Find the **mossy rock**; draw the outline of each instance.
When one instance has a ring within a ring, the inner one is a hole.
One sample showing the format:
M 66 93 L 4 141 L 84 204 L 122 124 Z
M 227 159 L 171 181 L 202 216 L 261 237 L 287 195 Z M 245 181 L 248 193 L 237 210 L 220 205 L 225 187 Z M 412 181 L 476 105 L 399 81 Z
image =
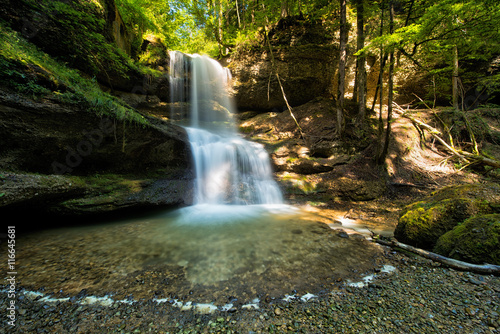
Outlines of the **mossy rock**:
M 434 252 L 459 260 L 480 264 L 487 263 L 500 265 L 500 214 L 489 214 L 485 215 L 479 215 L 468 219 L 451 230 L 439 238 L 435 247 Z
M 464 185 L 448 187 L 442 189 L 435 192 L 429 197 L 419 202 L 414 203 L 406 207 L 400 215 L 399 221 L 394 233 L 395 237 L 401 242 L 409 244 L 426 249 L 433 249 L 438 239 L 447 232 L 470 217 L 479 214 L 487 214 L 500 212 L 499 208 L 500 198 L 500 187 L 495 184 L 486 185 L 478 184 L 473 185 Z

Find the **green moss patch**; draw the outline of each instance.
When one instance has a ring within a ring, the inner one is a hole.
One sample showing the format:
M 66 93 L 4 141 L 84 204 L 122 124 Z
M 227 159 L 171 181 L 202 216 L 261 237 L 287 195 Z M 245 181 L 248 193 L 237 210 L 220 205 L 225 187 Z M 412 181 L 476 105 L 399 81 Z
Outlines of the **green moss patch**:
M 486 215 L 479 215 L 468 219 L 443 235 L 439 238 L 435 247 L 434 251 L 440 254 L 463 261 L 480 264 L 487 263 L 500 265 L 500 214 L 488 214 Z
M 419 202 L 414 203 L 406 207 L 401 214 L 394 234 L 397 239 L 402 242 L 426 249 L 432 249 L 440 237 L 447 232 L 470 217 L 480 214 L 498 213 L 498 205 L 500 202 L 500 188 L 496 185 L 484 185 L 476 184 L 474 185 L 464 185 L 449 187 L 445 188 L 434 193 L 429 197 Z

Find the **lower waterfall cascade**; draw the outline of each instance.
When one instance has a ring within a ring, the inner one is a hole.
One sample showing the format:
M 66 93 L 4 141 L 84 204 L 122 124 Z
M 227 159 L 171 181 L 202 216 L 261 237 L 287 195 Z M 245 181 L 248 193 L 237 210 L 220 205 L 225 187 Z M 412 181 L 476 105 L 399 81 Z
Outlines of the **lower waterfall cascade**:
M 194 203 L 215 205 L 234 204 L 241 205 L 264 204 L 283 204 L 283 198 L 280 190 L 273 177 L 269 157 L 262 144 L 245 140 L 237 132 L 233 116 L 235 112 L 234 104 L 227 90 L 231 79 L 230 71 L 208 56 L 190 55 L 173 50 L 170 54 L 170 74 L 171 118 L 184 126 L 187 132 L 190 142 L 195 166 L 196 178 Z

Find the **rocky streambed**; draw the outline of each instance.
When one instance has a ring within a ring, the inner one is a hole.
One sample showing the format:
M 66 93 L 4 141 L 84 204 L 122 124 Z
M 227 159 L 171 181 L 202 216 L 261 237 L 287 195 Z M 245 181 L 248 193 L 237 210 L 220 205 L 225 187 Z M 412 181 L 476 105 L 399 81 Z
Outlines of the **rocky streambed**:
M 308 298 L 288 298 L 288 302 L 280 298 L 262 298 L 254 307 L 223 310 L 218 309 L 208 313 L 181 307 L 172 300 L 162 303 L 152 300 L 100 303 L 89 304 L 85 293 L 63 301 L 52 301 L 40 295 L 31 295 L 19 291 L 17 299 L 17 316 L 15 328 L 8 328 L 2 322 L 2 327 L 14 333 L 35 333 L 56 332 L 87 333 L 107 332 L 124 333 L 274 333 L 278 332 L 305 333 L 500 333 L 500 281 L 498 277 L 478 275 L 446 269 L 437 264 L 417 257 L 404 255 L 385 249 L 383 257 L 386 262 L 396 269 L 391 272 L 377 271 L 371 280 L 366 279 L 365 284 L 353 286 L 344 281 L 333 282 L 323 293 Z M 10 301 L 4 290 L 0 295 L 0 301 L 4 306 Z

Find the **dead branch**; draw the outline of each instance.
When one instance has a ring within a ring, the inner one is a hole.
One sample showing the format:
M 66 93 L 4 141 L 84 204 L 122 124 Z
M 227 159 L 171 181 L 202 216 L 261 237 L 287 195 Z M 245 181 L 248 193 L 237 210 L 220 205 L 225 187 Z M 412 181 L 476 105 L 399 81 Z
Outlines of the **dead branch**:
M 423 257 L 443 264 L 449 267 L 457 270 L 468 271 L 477 273 L 482 274 L 487 274 L 500 275 L 500 266 L 491 264 L 485 264 L 481 265 L 469 263 L 453 259 L 431 252 L 418 248 L 399 242 L 395 240 L 388 241 L 378 238 L 373 239 L 378 243 L 383 245 L 401 249 L 408 251 L 412 253 L 417 254 Z
M 293 112 L 291 107 L 288 102 L 284 89 L 279 76 L 278 72 L 275 67 L 275 62 L 274 55 L 272 49 L 267 32 L 267 30 L 265 26 L 264 29 L 266 39 L 269 49 L 271 57 L 272 67 L 272 71 L 275 71 L 275 74 L 282 93 L 283 98 L 286 104 L 288 110 L 298 129 L 300 133 L 301 137 L 301 138 L 305 140 L 305 137 L 301 127 L 298 122 Z M 270 82 L 271 74 L 269 79 L 268 86 L 268 98 L 269 100 Z
M 449 151 L 459 158 L 462 162 L 467 163 L 471 163 L 466 158 L 455 149 L 443 140 L 440 136 L 441 132 L 433 127 L 417 119 L 410 115 L 405 111 L 400 109 L 400 107 L 396 105 L 398 108 L 395 110 L 399 111 L 401 116 L 410 119 L 412 123 L 416 124 L 421 128 L 425 129 Z
M 395 104 L 397 110 L 401 116 L 410 119 L 417 128 L 417 130 L 425 129 L 450 152 L 461 160 L 464 164 L 468 165 L 477 164 L 481 164 L 496 168 L 500 168 L 500 161 L 490 158 L 484 157 L 483 155 L 472 153 L 465 151 L 456 149 L 441 138 L 441 132 L 433 127 L 419 120 L 408 114 L 409 113 L 399 106 L 400 105 Z

